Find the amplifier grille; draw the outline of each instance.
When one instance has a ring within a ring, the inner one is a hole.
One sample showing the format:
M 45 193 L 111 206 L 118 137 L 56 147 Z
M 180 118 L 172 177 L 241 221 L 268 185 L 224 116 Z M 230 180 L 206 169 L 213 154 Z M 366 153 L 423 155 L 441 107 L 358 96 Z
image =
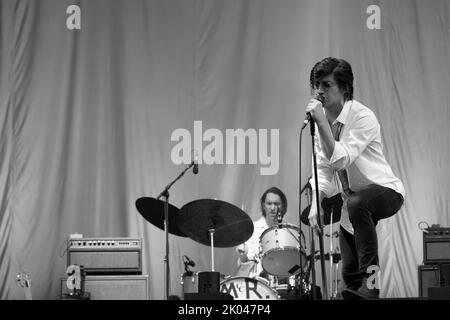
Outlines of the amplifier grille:
M 120 276 L 86 276 L 85 283 L 85 292 L 90 292 L 90 300 L 148 300 L 148 283 L 149 275 L 122 275 Z M 61 299 L 64 299 L 64 295 L 70 292 L 66 285 L 67 278 L 61 278 L 60 287 Z
M 450 242 L 439 241 L 437 242 L 426 242 L 426 261 L 434 262 L 437 261 L 450 262 Z

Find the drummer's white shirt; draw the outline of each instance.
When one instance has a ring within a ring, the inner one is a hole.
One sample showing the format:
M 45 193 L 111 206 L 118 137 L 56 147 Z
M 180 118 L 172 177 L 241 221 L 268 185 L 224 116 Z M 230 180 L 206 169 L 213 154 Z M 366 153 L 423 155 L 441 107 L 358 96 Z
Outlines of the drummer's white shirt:
M 256 277 L 263 271 L 260 259 L 260 238 L 262 234 L 265 230 L 269 228 L 265 218 L 261 216 L 261 218 L 253 222 L 254 228 L 253 234 L 245 243 L 238 246 L 237 249 L 243 250 L 244 244 L 249 249 L 247 254 L 249 261 L 244 263 L 242 263 L 238 258 L 238 271 L 237 276 Z

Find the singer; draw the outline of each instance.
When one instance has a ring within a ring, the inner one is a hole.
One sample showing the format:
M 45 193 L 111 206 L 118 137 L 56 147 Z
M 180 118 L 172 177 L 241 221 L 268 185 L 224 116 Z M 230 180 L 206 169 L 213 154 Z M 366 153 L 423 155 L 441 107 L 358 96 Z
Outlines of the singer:
M 237 247 L 237 252 L 240 254 L 237 262 L 238 268 L 237 276 L 254 277 L 263 277 L 270 281 L 272 276 L 269 275 L 264 272 L 260 262 L 259 251 L 259 243 L 260 237 L 265 230 L 277 224 L 280 219 L 282 220 L 287 210 L 287 199 L 284 193 L 279 188 L 271 187 L 264 192 L 260 200 L 260 205 L 262 217 L 253 223 L 254 225 L 254 231 L 251 237 L 244 243 Z
M 403 205 L 405 193 L 403 184 L 394 174 L 384 155 L 382 142 L 380 125 L 374 113 L 367 107 L 353 98 L 353 74 L 351 66 L 347 61 L 330 57 L 315 64 L 310 75 L 310 86 L 313 97 L 307 105 L 306 112 L 314 121 L 316 127 L 315 146 L 317 159 L 318 183 L 318 193 L 315 186 L 314 173 L 310 181 L 313 191 L 313 199 L 309 215 L 310 225 L 318 232 L 316 198 L 318 195 L 320 204 L 324 197 L 330 198 L 340 192 L 344 203 L 342 208 L 339 237 L 342 260 L 342 273 L 346 288 L 340 293 L 344 299 L 375 299 L 379 297 L 379 283 L 368 283 L 370 266 L 379 266 L 376 226 L 379 220 L 393 216 Z

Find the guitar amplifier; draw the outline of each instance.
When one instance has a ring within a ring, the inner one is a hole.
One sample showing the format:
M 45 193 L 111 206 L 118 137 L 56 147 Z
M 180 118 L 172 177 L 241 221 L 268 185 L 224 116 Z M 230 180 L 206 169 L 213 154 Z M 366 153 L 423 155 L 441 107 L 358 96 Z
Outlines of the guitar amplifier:
M 418 268 L 418 292 L 420 298 L 428 298 L 428 289 L 431 287 L 440 287 L 440 271 L 439 266 L 431 265 L 419 265 Z
M 423 254 L 424 252 L 423 263 L 426 264 L 433 264 L 450 263 L 450 228 L 435 227 L 426 229 L 423 234 Z
M 433 290 L 437 288 L 450 288 L 450 264 L 442 264 L 440 265 L 422 265 L 418 266 L 418 270 L 419 298 L 432 298 L 432 295 L 430 295 L 430 289 Z
M 137 238 L 80 238 L 69 240 L 67 254 L 67 265 L 76 265 L 83 266 L 87 275 L 142 274 L 142 248 L 141 239 Z
M 101 276 L 85 276 L 84 288 L 85 292 L 89 294 L 89 300 L 149 300 L 149 275 L 103 275 Z M 64 297 L 71 291 L 67 287 L 67 278 L 60 278 L 60 299 L 65 300 L 73 300 Z

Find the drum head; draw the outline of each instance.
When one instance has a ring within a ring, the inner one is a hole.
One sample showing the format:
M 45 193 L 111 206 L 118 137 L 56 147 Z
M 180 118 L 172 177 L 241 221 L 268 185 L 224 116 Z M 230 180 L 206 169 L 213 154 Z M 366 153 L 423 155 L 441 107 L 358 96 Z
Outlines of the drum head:
M 282 277 L 288 277 L 299 274 L 305 266 L 307 262 L 307 257 L 302 250 L 301 257 L 302 261 L 301 261 L 303 268 L 300 267 L 300 253 L 298 248 L 288 247 L 282 247 L 280 248 L 271 250 L 262 256 L 262 268 L 268 273 L 275 276 Z
M 268 285 L 262 281 L 258 279 L 246 277 L 232 277 L 220 283 L 220 293 L 227 293 L 233 296 L 234 300 L 275 300 L 279 299 L 277 292 Z

